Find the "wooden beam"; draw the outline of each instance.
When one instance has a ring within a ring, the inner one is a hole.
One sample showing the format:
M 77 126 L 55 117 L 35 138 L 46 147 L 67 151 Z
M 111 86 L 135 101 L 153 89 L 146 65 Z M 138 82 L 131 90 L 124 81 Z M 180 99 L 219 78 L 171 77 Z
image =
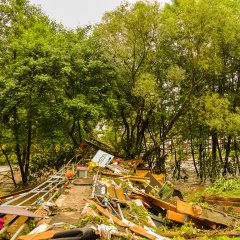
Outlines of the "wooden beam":
M 51 230 L 41 233 L 26 235 L 25 235 L 18 237 L 18 240 L 41 240 L 50 239 L 59 231 L 52 230 Z
M 181 223 L 185 223 L 185 216 L 184 214 L 169 210 L 167 212 L 166 218 L 173 221 Z
M 236 217 L 231 215 L 224 212 L 219 211 L 214 209 L 205 207 L 201 207 L 197 205 L 192 205 L 183 201 L 179 200 L 177 200 L 177 211 L 184 214 L 187 214 L 195 218 L 201 219 L 204 220 L 222 225 L 232 227 L 230 226 L 235 226 L 236 224 L 240 222 L 240 219 Z
M 156 236 L 153 232 L 152 234 L 151 231 L 149 231 L 142 227 L 126 220 L 122 221 L 116 217 L 114 216 L 103 208 L 93 201 L 89 199 L 86 199 L 84 200 L 91 204 L 95 206 L 99 212 L 103 214 L 104 216 L 108 217 L 113 220 L 113 222 L 120 226 L 128 228 L 133 232 L 139 235 L 143 236 L 152 240 L 162 239 L 160 235 Z M 163 240 L 167 239 L 163 237 L 162 237 Z
M 177 212 L 177 210 L 176 206 L 170 203 L 164 201 L 160 199 L 154 197 L 150 195 L 145 193 L 141 194 L 135 193 L 137 194 L 131 194 L 130 197 L 135 199 L 139 199 L 143 200 L 143 201 L 148 203 L 150 205 L 152 204 L 158 207 L 162 208 L 166 210 L 171 210 Z

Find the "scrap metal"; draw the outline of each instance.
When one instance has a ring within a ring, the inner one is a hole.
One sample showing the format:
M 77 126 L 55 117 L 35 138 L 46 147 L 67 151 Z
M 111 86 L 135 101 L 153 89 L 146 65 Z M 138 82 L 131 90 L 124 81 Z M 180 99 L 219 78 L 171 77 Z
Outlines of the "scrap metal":
M 62 167 L 58 172 L 51 176 L 44 182 L 31 190 L 5 202 L 0 206 L 5 207 L 10 207 L 10 205 L 26 207 L 30 207 L 28 206 L 34 207 L 37 203 L 41 204 L 46 201 L 51 201 L 56 194 L 58 193 L 60 188 L 62 188 L 67 181 L 64 174 L 69 168 L 75 159 L 75 157 L 69 160 L 67 164 Z M 11 240 L 15 240 L 23 229 L 25 228 L 28 220 L 28 215 L 27 217 L 23 216 L 19 216 L 17 210 L 14 215 L 9 217 L 9 219 L 1 230 L 0 235 L 7 231 L 12 235 Z M 39 216 L 35 211 L 36 216 Z M 8 216 L 10 215 L 5 215 Z

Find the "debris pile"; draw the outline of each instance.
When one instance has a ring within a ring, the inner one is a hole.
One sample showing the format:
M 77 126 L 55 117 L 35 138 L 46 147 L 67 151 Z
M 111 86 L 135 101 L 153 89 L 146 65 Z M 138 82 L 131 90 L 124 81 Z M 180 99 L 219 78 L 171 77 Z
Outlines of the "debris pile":
M 150 169 L 134 169 L 142 160 L 121 161 L 120 159 L 116 159 L 111 155 L 102 151 L 97 153 L 93 159 L 88 165 L 88 173 L 86 173 L 86 166 L 78 166 L 76 176 L 78 177 L 72 182 L 78 185 L 92 183 L 92 192 L 91 197 L 85 199 L 86 203 L 81 213 L 79 224 L 73 229 L 67 231 L 57 230 L 53 226 L 45 225 L 32 233 L 19 237 L 20 240 L 35 239 L 102 239 L 159 239 L 164 240 L 176 236 L 177 233 L 172 235 L 167 232 L 162 231 L 161 228 L 170 222 L 177 225 L 189 223 L 198 229 L 206 229 L 233 228 L 239 224 L 239 218 L 225 212 L 211 208 L 194 204 L 187 203 L 183 199 L 180 191 L 174 188 L 172 184 L 166 180 L 164 174 L 153 174 Z M 239 231 L 235 231 L 234 235 L 240 235 Z M 89 176 L 93 177 L 89 182 Z M 84 182 L 84 178 L 87 178 L 87 182 Z

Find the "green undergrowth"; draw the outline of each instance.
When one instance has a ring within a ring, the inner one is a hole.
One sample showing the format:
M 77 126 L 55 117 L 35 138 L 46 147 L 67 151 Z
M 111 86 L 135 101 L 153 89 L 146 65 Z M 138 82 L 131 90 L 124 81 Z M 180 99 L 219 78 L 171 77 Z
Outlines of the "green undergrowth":
M 240 237 L 227 237 L 223 236 L 213 237 L 203 236 L 205 237 L 197 237 L 193 239 L 198 240 L 240 240 Z M 182 236 L 178 236 L 171 239 L 174 240 L 186 240 L 190 238 L 186 238 Z
M 204 202 L 202 202 L 202 197 L 205 196 L 212 196 L 223 197 L 236 198 L 240 198 L 240 179 L 238 178 L 229 179 L 227 180 L 223 178 L 221 178 L 216 181 L 209 187 L 207 188 L 202 192 L 197 192 L 193 195 L 191 197 L 189 200 L 189 202 L 196 203 L 202 206 L 208 206 L 208 203 Z
M 127 208 L 126 210 L 126 214 L 125 214 L 128 220 L 133 222 L 134 223 L 143 226 L 141 225 L 145 225 L 149 226 L 149 223 L 150 215 L 147 211 L 144 206 L 139 206 L 134 202 L 130 202 L 132 203 L 129 203 Z
M 109 219 L 103 216 L 99 215 L 95 216 L 89 215 L 90 216 L 85 216 L 81 218 L 78 224 L 78 227 L 83 227 L 87 225 L 88 224 L 96 224 L 98 225 L 102 224 L 109 225 Z
M 233 197 L 239 198 L 240 196 L 240 180 L 239 178 L 235 178 L 227 180 L 225 178 L 221 178 L 216 181 L 209 187 L 205 189 L 204 194 L 207 195 L 214 195 L 222 197 Z
M 155 230 L 158 234 L 164 236 L 165 234 L 163 233 L 167 233 L 167 234 L 171 239 L 178 240 L 185 240 L 189 239 L 202 240 L 240 240 L 240 237 L 228 237 L 224 236 L 225 231 L 231 231 L 231 229 L 229 230 L 226 229 L 206 230 L 197 229 L 193 223 L 186 223 L 181 226 L 177 226 L 171 227 L 163 226 L 155 229 Z M 214 236 L 216 235 L 222 235 L 220 236 Z
M 206 236 L 204 237 L 199 237 L 195 239 L 198 240 L 240 240 L 240 237 L 232 237 L 220 236 L 211 238 Z

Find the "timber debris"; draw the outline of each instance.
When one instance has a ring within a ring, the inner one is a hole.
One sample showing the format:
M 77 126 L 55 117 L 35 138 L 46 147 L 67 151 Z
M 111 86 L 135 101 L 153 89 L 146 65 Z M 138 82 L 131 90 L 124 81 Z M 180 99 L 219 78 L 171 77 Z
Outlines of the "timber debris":
M 58 226 L 68 224 L 69 230 L 60 229 L 56 228 L 56 225 L 43 223 L 27 235 L 23 235 L 17 238 L 21 240 L 56 239 L 139 239 L 143 238 L 150 239 L 159 239 L 164 240 L 183 234 L 180 232 L 169 232 L 163 231 L 160 229 L 170 222 L 179 226 L 183 226 L 188 225 L 194 229 L 192 236 L 204 236 L 206 229 L 217 229 L 213 236 L 221 235 L 221 229 L 225 229 L 229 236 L 240 236 L 240 231 L 233 230 L 235 226 L 239 226 L 240 219 L 238 217 L 216 209 L 196 204 L 191 204 L 184 201 L 181 192 L 165 179 L 164 174 L 153 174 L 150 169 L 133 169 L 143 160 L 132 160 L 124 161 L 118 158 L 114 158 L 112 155 L 100 150 L 94 157 L 87 166 L 75 166 L 76 172 L 74 176 L 66 174 L 62 170 L 60 174 L 56 175 L 57 181 L 75 185 L 81 189 L 82 186 L 91 184 L 92 190 L 91 196 L 85 198 L 85 205 L 81 212 L 78 225 L 71 225 L 67 223 L 59 223 Z M 43 197 L 40 206 L 46 210 L 48 215 L 56 207 L 52 202 L 53 196 L 47 202 Z M 234 202 L 238 207 L 239 199 L 221 199 L 203 198 L 207 201 L 224 202 L 222 201 Z M 30 197 L 37 191 L 45 193 L 48 189 L 35 188 Z M 55 182 L 55 178 L 51 178 L 51 182 Z M 23 222 L 24 224 L 28 218 L 26 218 Z

